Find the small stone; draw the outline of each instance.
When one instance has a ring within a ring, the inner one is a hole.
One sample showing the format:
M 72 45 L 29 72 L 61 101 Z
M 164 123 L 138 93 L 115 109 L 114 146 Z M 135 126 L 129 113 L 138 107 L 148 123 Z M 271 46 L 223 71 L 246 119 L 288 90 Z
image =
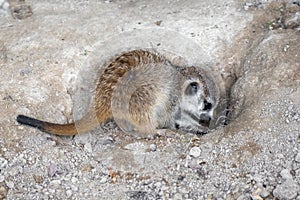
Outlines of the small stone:
M 93 152 L 92 151 L 92 145 L 90 143 L 86 143 L 84 146 L 84 150 L 89 153 Z
M 44 180 L 42 176 L 38 175 L 33 175 L 33 179 L 34 177 L 35 182 L 39 184 L 43 182 L 43 180 Z
M 295 160 L 296 162 L 300 163 L 300 152 L 296 155 Z
M 6 184 L 8 188 L 13 189 L 14 187 L 14 182 L 10 181 L 6 181 Z
M 249 10 L 249 6 L 245 5 L 244 8 L 245 11 L 248 11 Z
M 48 170 L 48 175 L 49 177 L 53 177 L 56 173 L 58 168 L 57 164 L 52 163 L 49 167 Z
M 161 182 L 156 182 L 155 184 L 156 188 L 161 188 L 162 184 Z
M 157 146 L 155 144 L 150 144 L 150 151 L 154 152 L 155 150 L 156 152 Z
M 72 190 L 67 190 L 66 192 L 67 198 L 70 198 L 71 197 L 73 193 L 72 194 Z
M 5 168 L 6 166 L 7 168 L 8 161 L 5 159 L 1 157 L 0 158 L 0 170 Z
M 14 168 L 10 168 L 12 169 L 8 172 L 10 176 L 16 176 L 19 172 L 19 171 L 18 167 L 12 167 Z
M 261 196 L 264 200 L 265 199 L 271 194 L 265 189 L 261 189 L 263 190 L 258 194 L 260 194 L 260 198 Z
M 300 188 L 297 183 L 293 180 L 288 180 L 283 183 L 279 185 L 274 189 L 273 193 L 274 197 L 278 198 L 279 199 L 284 199 L 288 200 L 291 199 L 295 199 Z
M 190 156 L 195 157 L 199 157 L 201 154 L 201 149 L 198 147 L 192 147 L 189 153 Z
M 249 199 L 246 195 L 242 195 L 238 197 L 237 200 L 248 200 Z
M 286 180 L 293 179 L 293 177 L 288 169 L 285 169 L 281 171 L 280 174 L 282 178 Z
M 47 190 L 49 191 L 49 193 L 53 194 L 57 191 L 56 190 L 51 188 Z
M 280 154 L 276 154 L 276 157 L 279 159 L 285 159 L 284 155 L 279 153 Z
M 16 4 L 12 6 L 10 6 L 10 7 L 12 15 L 15 18 L 21 20 L 31 16 L 33 14 L 32 11 L 31 7 L 30 5 L 22 4 Z
M 94 160 L 90 161 L 90 166 L 94 168 L 96 168 L 98 164 L 98 162 Z
M 182 194 L 178 193 L 176 193 L 173 198 L 175 200 L 182 200 L 183 198 L 182 199 Z
M 72 176 L 71 181 L 73 183 L 75 183 L 79 180 L 77 178 L 73 177 Z
M 103 177 L 100 179 L 100 183 L 103 184 L 107 182 L 107 177 Z
M 3 175 L 0 175 L 0 183 L 3 182 L 4 182 L 5 178 Z M 1 198 L 0 197 L 0 199 L 1 199 Z

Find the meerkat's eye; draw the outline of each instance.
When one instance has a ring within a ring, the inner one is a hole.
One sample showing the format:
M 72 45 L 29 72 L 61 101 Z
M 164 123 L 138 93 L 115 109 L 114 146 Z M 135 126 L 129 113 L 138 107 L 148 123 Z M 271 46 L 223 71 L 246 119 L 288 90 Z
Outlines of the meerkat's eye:
M 212 104 L 206 100 L 204 100 L 204 106 L 203 110 L 205 111 L 206 110 L 211 110 L 212 108 Z
M 197 94 L 199 86 L 197 82 L 191 82 L 186 89 L 185 94 L 188 95 L 193 95 Z

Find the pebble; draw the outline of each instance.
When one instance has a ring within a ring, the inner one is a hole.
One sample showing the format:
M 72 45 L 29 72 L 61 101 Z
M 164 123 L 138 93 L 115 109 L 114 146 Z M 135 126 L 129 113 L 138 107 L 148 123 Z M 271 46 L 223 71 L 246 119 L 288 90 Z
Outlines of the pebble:
M 200 156 L 201 154 L 201 149 L 198 147 L 192 147 L 189 153 L 190 156 L 195 157 L 195 158 Z
M 57 186 L 58 188 L 61 183 L 61 181 L 59 180 L 52 180 L 50 184 L 55 187 L 57 188 Z
M 283 154 L 279 153 L 280 154 L 276 154 L 276 158 L 280 159 L 284 159 L 285 157 Z
M 0 169 L 5 169 L 3 168 L 7 167 L 8 161 L 5 159 L 1 157 L 0 158 Z
M 0 175 L 0 183 L 4 181 L 5 179 L 6 178 L 2 175 Z
M 14 182 L 10 181 L 6 181 L 6 184 L 8 188 L 13 189 L 14 187 Z
M 277 185 L 273 192 L 274 197 L 278 198 L 279 199 L 284 199 L 288 200 L 291 199 L 295 199 L 297 196 L 297 194 L 300 189 L 300 188 L 296 181 L 292 180 L 288 180 L 283 183 L 279 185 Z
M 178 193 L 176 193 L 173 198 L 175 200 L 182 200 L 183 198 L 182 199 L 182 194 Z
M 19 172 L 19 167 L 15 167 L 11 168 L 9 172 L 8 172 L 10 176 L 16 176 Z
M 271 194 L 265 189 L 261 189 L 263 190 L 259 193 L 262 198 L 265 199 Z
M 161 182 L 156 182 L 155 184 L 156 188 L 161 188 L 162 184 Z
M 73 177 L 72 176 L 71 181 L 73 183 L 75 183 L 79 180 L 77 178 Z
M 85 151 L 89 153 L 93 152 L 92 151 L 92 145 L 91 144 L 87 142 L 86 144 L 85 142 L 84 149 Z
M 49 167 L 48 170 L 48 175 L 49 177 L 53 177 L 56 173 L 58 168 L 57 164 L 52 163 Z
M 68 190 L 67 189 L 66 194 L 69 199 L 71 197 L 73 193 L 72 194 L 72 190 Z
M 296 162 L 300 163 L 300 152 L 296 155 L 295 160 Z
M 154 152 L 155 150 L 156 152 L 157 146 L 155 144 L 150 144 L 150 151 Z
M 100 179 L 100 183 L 103 184 L 107 182 L 107 177 L 103 177 Z
M 293 177 L 289 170 L 287 169 L 285 169 L 281 171 L 280 174 L 283 179 L 288 180 L 293 179 Z

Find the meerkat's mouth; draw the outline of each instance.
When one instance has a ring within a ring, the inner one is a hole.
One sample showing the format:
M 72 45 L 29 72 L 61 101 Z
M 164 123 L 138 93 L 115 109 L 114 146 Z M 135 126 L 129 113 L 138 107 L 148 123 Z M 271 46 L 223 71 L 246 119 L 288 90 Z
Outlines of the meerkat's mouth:
M 202 113 L 198 116 L 192 113 L 188 113 L 189 117 L 192 119 L 194 119 L 192 120 L 198 123 L 196 124 L 200 124 L 203 127 L 209 127 L 211 119 L 211 116 L 207 113 Z
M 202 113 L 201 115 L 200 113 L 199 124 L 205 127 L 209 127 L 211 119 L 211 118 L 208 113 Z
M 178 121 L 175 124 L 175 128 L 178 130 L 182 130 L 196 134 L 202 135 L 207 133 L 208 132 L 211 120 L 211 118 L 208 113 L 194 114 L 190 112 L 185 112 L 185 120 L 183 120 L 189 123 L 182 123 L 183 121 Z

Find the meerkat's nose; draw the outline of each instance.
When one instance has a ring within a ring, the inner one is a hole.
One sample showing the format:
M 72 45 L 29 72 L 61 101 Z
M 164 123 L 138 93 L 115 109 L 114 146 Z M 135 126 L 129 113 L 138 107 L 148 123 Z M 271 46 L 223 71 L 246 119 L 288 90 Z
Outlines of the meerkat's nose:
M 199 124 L 203 125 L 201 126 L 209 127 L 210 122 L 211 120 L 211 118 L 208 113 L 204 113 L 200 114 Z

